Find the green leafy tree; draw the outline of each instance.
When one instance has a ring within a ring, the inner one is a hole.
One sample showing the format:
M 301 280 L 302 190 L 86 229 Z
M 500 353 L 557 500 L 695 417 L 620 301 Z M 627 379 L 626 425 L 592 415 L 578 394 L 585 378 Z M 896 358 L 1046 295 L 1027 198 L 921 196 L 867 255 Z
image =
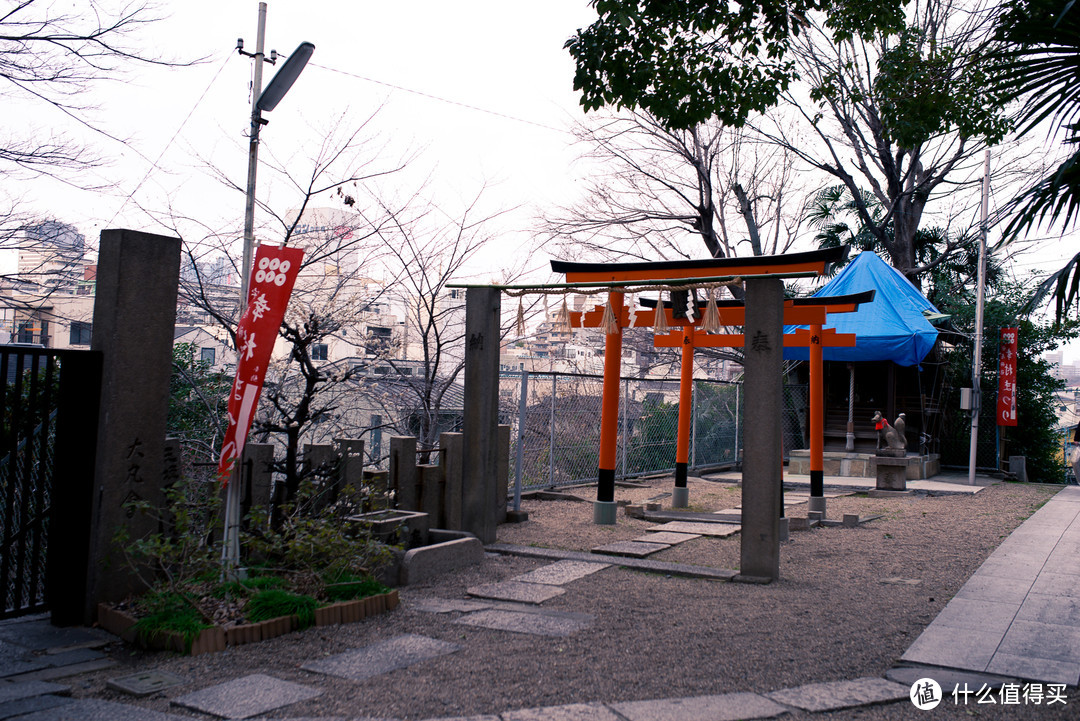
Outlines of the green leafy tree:
M 852 3 L 820 1 L 730 3 L 708 0 L 680 3 L 646 3 L 627 0 L 595 3 L 601 18 L 566 44 L 577 63 L 575 82 L 587 110 L 606 105 L 645 109 L 672 128 L 687 128 L 715 117 L 725 125 L 755 127 L 765 141 L 774 143 L 848 188 L 861 223 L 886 252 L 890 262 L 915 283 L 960 249 L 949 234 L 936 257 L 920 263 L 914 238 L 933 199 L 976 185 L 982 148 L 1001 139 L 1010 128 L 1003 95 L 989 81 L 996 61 L 986 50 L 992 29 L 982 6 L 963 7 L 951 0 L 931 0 L 911 6 L 898 0 Z M 968 215 L 953 202 L 950 218 Z M 870 188 L 874 203 L 865 202 L 861 188 Z M 780 103 L 784 110 L 762 115 Z
M 742 126 L 752 112 L 762 112 L 772 107 L 797 74 L 790 52 L 793 39 L 799 35 L 810 13 L 822 10 L 827 16 L 826 25 L 842 39 L 858 35 L 869 37 L 880 31 L 895 32 L 903 27 L 903 0 L 868 0 L 864 2 L 844 2 L 840 0 L 762 0 L 732 3 L 709 0 L 686 0 L 679 2 L 651 2 L 644 0 L 595 0 L 599 20 L 570 38 L 565 45 L 577 63 L 573 87 L 581 92 L 581 103 L 588 111 L 607 106 L 646 110 L 673 128 L 686 129 L 714 117 L 731 126 Z
M 1056 432 L 1055 393 L 1065 387 L 1064 381 L 1055 375 L 1051 364 L 1041 356 L 1080 335 L 1080 322 L 1071 320 L 1058 323 L 1042 322 L 1023 316 L 1022 311 L 1031 293 L 1030 288 L 1004 283 L 987 301 L 984 312 L 982 399 L 981 428 L 991 432 L 995 425 L 996 397 L 998 384 L 997 359 L 1000 327 L 1019 327 L 1019 341 L 1017 365 L 1017 402 L 1018 426 L 1002 428 L 1007 455 L 1025 455 L 1030 479 L 1036 482 L 1061 483 L 1064 477 L 1059 438 Z M 954 386 L 970 385 L 974 332 L 974 307 L 969 303 L 945 301 L 941 310 L 952 314 L 952 325 L 961 333 L 946 355 Z M 968 414 L 947 414 L 945 434 L 953 442 L 944 444 L 945 456 L 942 461 L 967 465 Z M 958 397 L 946 400 L 950 407 L 958 407 Z M 990 459 L 980 454 L 979 465 L 986 465 Z M 949 448 L 955 456 L 949 457 Z
M 1071 150 L 1064 160 L 1017 197 L 1011 207 L 1016 212 L 1006 229 L 1005 240 L 1012 240 L 1028 229 L 1041 224 L 1071 226 L 1080 214 L 1080 11 L 1071 0 L 1023 0 L 1003 5 L 997 20 L 997 37 L 1004 45 L 997 83 L 1008 97 L 1023 100 L 1022 131 L 1029 132 L 1046 120 L 1056 126 L 1065 147 Z M 1057 318 L 1061 318 L 1080 296 L 1080 253 L 1040 284 L 1029 305 L 1037 305 L 1050 295 L 1055 299 Z

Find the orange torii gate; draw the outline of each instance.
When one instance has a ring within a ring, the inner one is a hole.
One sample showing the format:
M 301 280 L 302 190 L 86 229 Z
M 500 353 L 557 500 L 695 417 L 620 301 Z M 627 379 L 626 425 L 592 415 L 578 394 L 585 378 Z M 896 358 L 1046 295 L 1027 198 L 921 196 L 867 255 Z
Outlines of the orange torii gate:
M 784 302 L 783 320 L 785 325 L 809 325 L 810 329 L 799 329 L 784 335 L 784 347 L 811 347 L 810 378 L 811 506 L 822 505 L 815 499 L 823 499 L 823 414 L 821 350 L 825 347 L 853 347 L 856 342 L 856 334 L 841 334 L 830 328 L 824 328 L 827 314 L 856 312 L 860 304 L 871 302 L 875 294 L 872 290 L 862 293 L 839 296 L 789 299 Z M 680 398 L 676 452 L 675 482 L 672 508 L 686 508 L 689 504 L 687 484 L 691 414 L 691 398 L 695 349 L 709 347 L 744 347 L 744 335 L 701 332 L 709 301 L 698 301 L 693 320 L 684 313 L 675 318 L 673 303 L 665 303 L 665 315 L 672 332 L 654 337 L 654 347 L 681 348 Z M 714 301 L 720 326 L 742 326 L 745 322 L 745 306 L 741 300 Z M 652 309 L 640 314 L 650 321 L 655 319 L 656 300 L 641 299 L 641 304 Z M 812 506 L 810 510 L 825 510 Z
M 622 300 L 627 287 L 654 285 L 690 287 L 724 283 L 740 276 L 745 281 L 747 298 L 744 310 L 744 332 L 750 335 L 755 357 L 746 357 L 747 380 L 762 384 L 762 394 L 770 396 L 764 410 L 773 413 L 774 431 L 759 438 L 747 437 L 743 479 L 760 471 L 762 492 L 758 495 L 756 484 L 743 484 L 743 529 L 761 524 L 762 532 L 743 533 L 743 575 L 773 579 L 779 577 L 780 455 L 779 445 L 780 375 L 783 353 L 783 278 L 825 275 L 830 265 L 848 257 L 848 246 L 778 256 L 619 263 L 586 263 L 551 260 L 552 272 L 565 273 L 567 283 L 591 283 L 609 285 L 607 308 L 603 310 L 602 323 L 616 328 L 604 336 L 604 388 L 600 412 L 600 446 L 593 520 L 598 523 L 616 523 L 615 486 L 616 451 L 619 417 L 619 383 L 622 355 L 622 329 L 628 318 Z M 751 296 L 758 298 L 760 309 L 751 302 Z M 775 375 L 775 390 L 770 387 Z

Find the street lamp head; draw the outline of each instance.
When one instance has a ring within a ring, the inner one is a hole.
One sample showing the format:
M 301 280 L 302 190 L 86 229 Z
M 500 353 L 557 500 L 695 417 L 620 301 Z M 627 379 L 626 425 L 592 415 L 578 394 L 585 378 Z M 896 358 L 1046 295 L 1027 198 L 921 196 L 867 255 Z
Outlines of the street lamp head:
M 311 42 L 302 42 L 288 58 L 261 94 L 256 104 L 257 111 L 272 111 L 289 90 L 306 65 L 316 47 Z

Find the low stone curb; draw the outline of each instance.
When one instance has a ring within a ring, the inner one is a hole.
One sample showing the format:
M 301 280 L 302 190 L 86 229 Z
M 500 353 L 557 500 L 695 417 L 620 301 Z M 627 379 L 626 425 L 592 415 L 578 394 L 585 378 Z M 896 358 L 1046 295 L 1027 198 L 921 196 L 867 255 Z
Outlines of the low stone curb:
M 192 643 L 190 652 L 186 651 L 184 640 L 180 634 L 164 631 L 145 641 L 137 638 L 134 628 L 137 618 L 104 604 L 98 604 L 98 626 L 128 642 L 143 646 L 151 650 L 171 650 L 181 654 L 197 655 L 225 650 L 226 646 L 237 646 L 271 639 L 301 629 L 297 616 L 285 616 L 250 624 L 243 624 L 227 627 L 216 626 L 203 630 Z M 355 622 L 396 608 L 400 602 L 397 588 L 386 593 L 324 606 L 315 609 L 315 626 L 324 626 Z

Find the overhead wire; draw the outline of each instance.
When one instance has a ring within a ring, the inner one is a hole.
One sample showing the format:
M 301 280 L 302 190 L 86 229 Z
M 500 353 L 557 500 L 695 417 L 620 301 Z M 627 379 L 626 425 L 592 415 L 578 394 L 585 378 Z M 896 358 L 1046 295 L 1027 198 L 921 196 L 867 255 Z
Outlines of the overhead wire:
M 478 112 L 564 134 L 572 135 L 571 130 L 552 126 L 489 109 L 446 98 L 426 92 L 420 91 L 383 81 L 378 80 L 355 73 L 309 62 L 310 66 L 356 79 L 365 81 L 399 91 Z
M 174 142 L 179 136 L 188 122 L 200 106 L 210 90 L 216 82 L 233 54 L 231 50 L 225 57 L 208 84 L 160 152 L 155 160 L 151 161 L 140 153 L 140 156 L 150 162 L 151 166 L 133 190 L 129 193 L 110 219 L 107 225 L 111 226 L 127 204 L 143 186 L 153 172 L 159 169 L 159 164 Z

